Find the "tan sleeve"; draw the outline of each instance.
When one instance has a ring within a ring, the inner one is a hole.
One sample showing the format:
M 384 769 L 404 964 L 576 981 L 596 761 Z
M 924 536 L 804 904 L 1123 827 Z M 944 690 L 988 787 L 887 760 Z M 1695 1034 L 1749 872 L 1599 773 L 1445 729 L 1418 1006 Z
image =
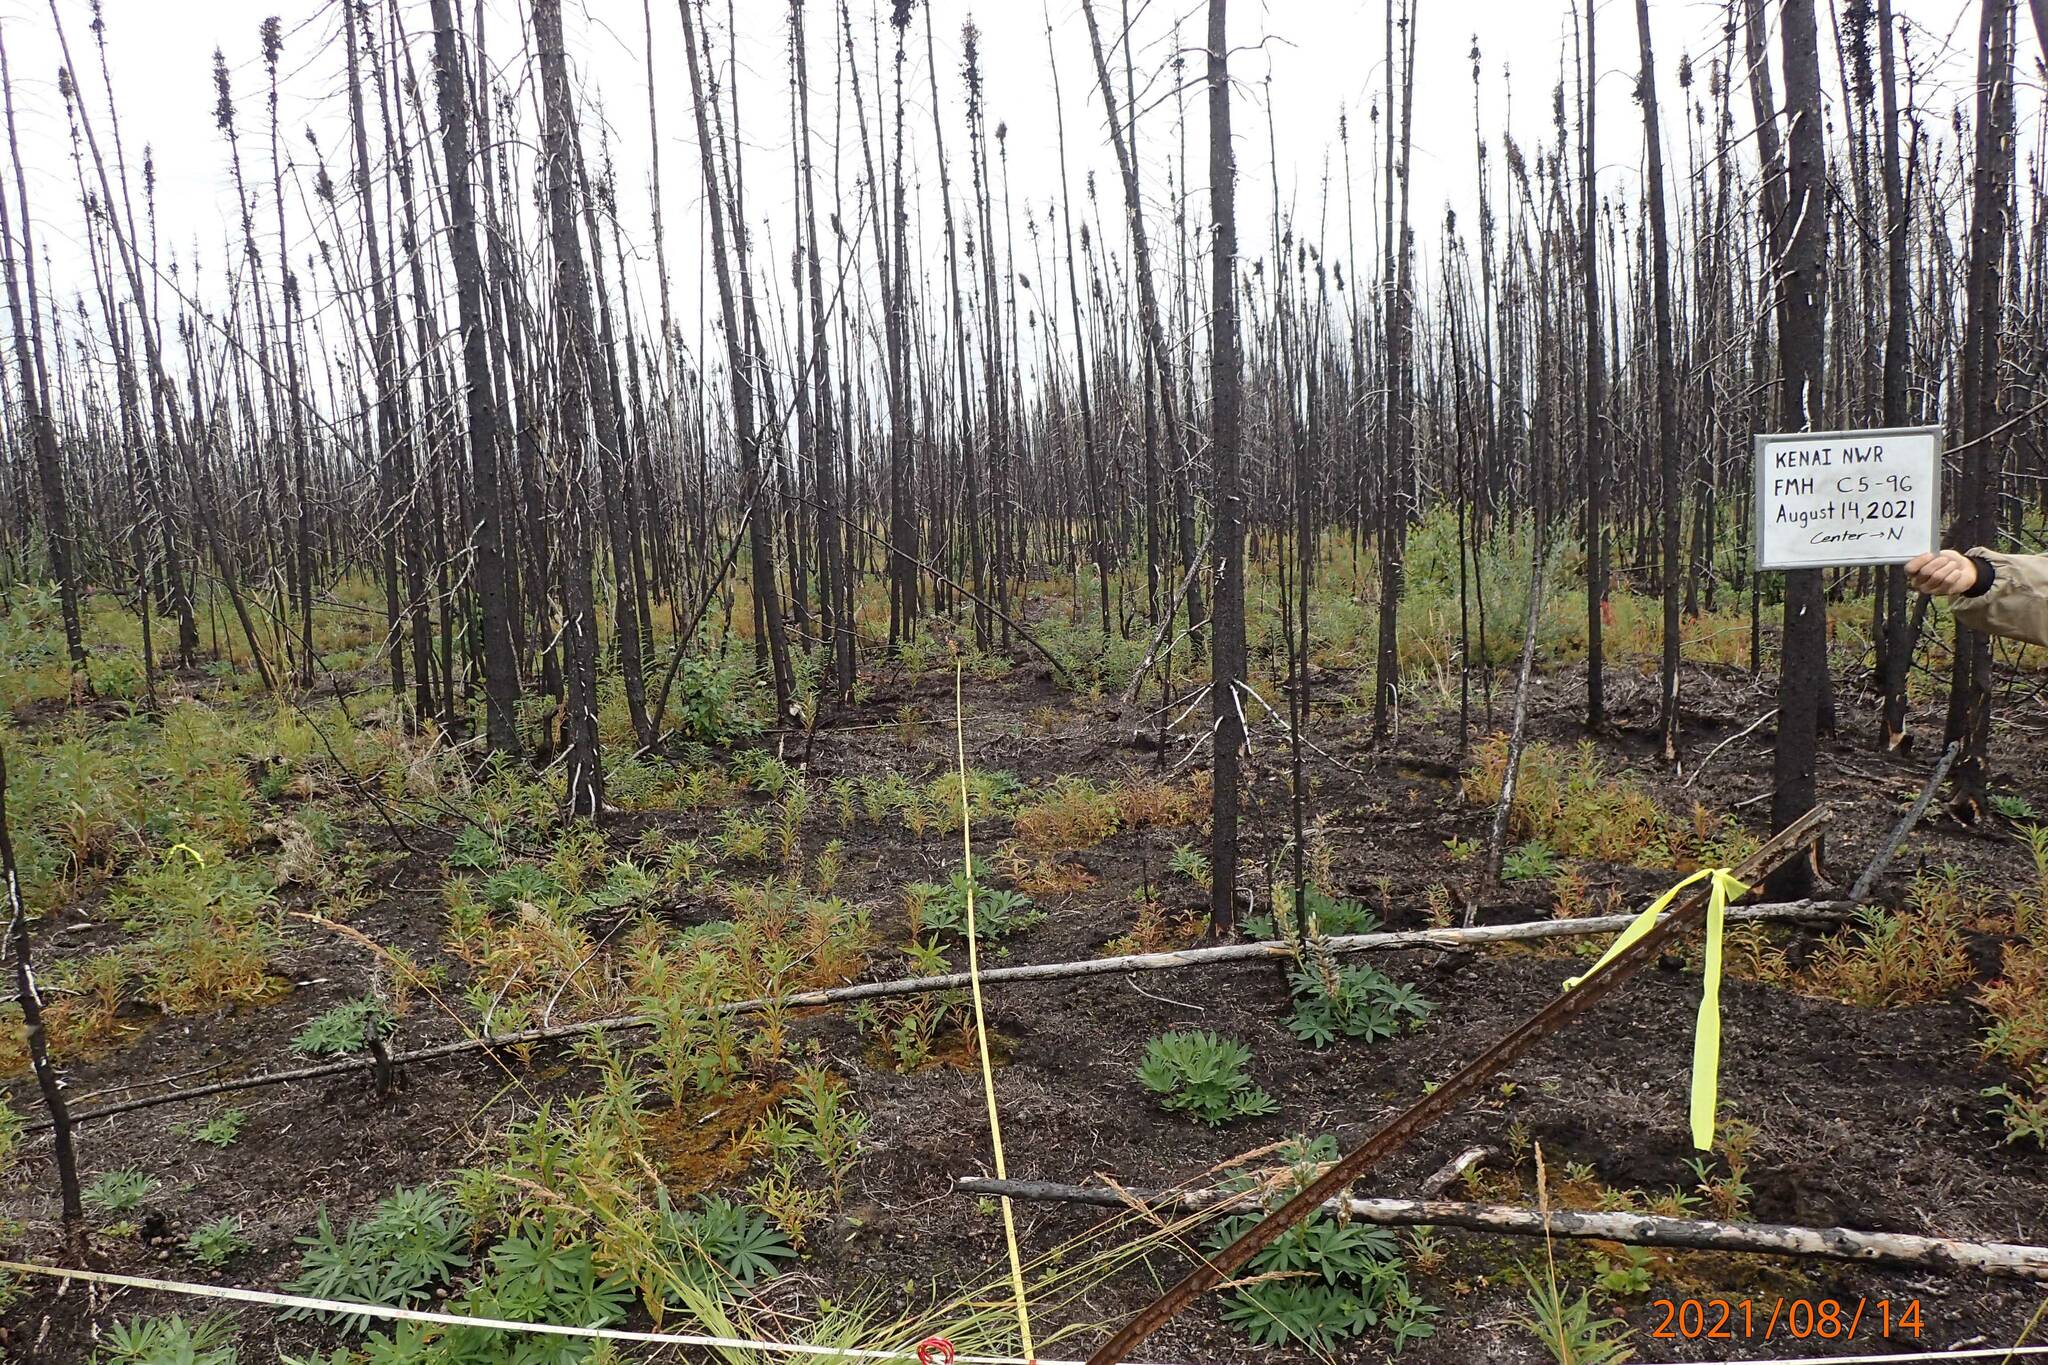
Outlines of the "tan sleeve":
M 1973 630 L 2048 646 L 2048 556 L 2007 554 L 1976 547 L 1967 553 L 1983 559 L 1994 567 L 1994 580 L 1990 588 L 1978 597 L 1959 596 L 1949 600 L 1957 622 Z

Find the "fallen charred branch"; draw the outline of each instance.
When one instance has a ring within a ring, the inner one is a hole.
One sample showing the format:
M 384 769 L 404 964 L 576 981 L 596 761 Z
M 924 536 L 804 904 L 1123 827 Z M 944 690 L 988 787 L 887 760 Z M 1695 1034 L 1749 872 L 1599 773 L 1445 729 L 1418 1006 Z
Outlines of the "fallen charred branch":
M 1331 937 L 1320 941 L 1331 953 L 1469 949 L 1497 943 L 1591 936 L 1622 931 L 1636 916 L 1627 914 L 1460 928 L 1388 931 Z M 1006 983 L 1055 980 L 1291 958 L 1293 946 L 1285 941 L 1260 942 L 997 968 L 980 973 L 984 987 Z M 809 1008 L 967 988 L 970 975 L 958 972 L 861 983 L 721 1003 L 712 1008 L 719 1014 L 755 1014 L 772 1007 Z M 594 1033 L 632 1031 L 652 1026 L 643 1015 L 624 1015 L 463 1039 L 388 1056 L 391 1067 L 442 1060 L 469 1053 L 562 1041 Z M 72 1115 L 75 1123 L 214 1095 L 374 1070 L 374 1058 L 363 1056 L 215 1082 L 191 1088 L 127 1100 Z M 1730 922 L 1824 923 L 1842 920 L 1855 909 L 1851 902 L 1803 901 L 1730 908 Z
M 1447 1227 L 1512 1236 L 1602 1240 L 1637 1246 L 1829 1259 L 2048 1282 L 2048 1247 L 1977 1241 L 1847 1228 L 1728 1222 L 1633 1213 L 1562 1211 L 1437 1199 L 1339 1197 L 1322 1202 L 1321 1208 L 1361 1222 L 1390 1227 Z M 958 1178 L 953 1185 L 959 1194 L 1191 1213 L 1241 1212 L 1261 1207 L 1260 1192 L 1211 1189 L 1164 1191 L 1019 1180 Z

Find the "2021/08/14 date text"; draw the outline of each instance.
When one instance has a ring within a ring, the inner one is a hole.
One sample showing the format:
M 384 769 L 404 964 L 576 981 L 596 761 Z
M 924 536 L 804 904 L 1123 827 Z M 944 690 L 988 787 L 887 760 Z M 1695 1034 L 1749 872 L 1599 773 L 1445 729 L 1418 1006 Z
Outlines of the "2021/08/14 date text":
M 1802 1340 L 1851 1341 L 1864 1336 L 1887 1338 L 1899 1335 L 1918 1341 L 1924 1328 L 1920 1300 L 1807 1298 L 1778 1298 L 1769 1300 L 1708 1298 L 1656 1299 L 1650 1305 L 1659 1316 L 1651 1332 L 1652 1338 L 1692 1340 Z

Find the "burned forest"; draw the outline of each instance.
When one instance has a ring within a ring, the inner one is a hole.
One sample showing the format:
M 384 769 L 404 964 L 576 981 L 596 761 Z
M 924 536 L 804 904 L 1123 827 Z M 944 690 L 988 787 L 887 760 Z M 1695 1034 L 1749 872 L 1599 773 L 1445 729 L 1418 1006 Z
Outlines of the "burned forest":
M 610 1365 L 652 1361 L 1510 1365 L 2032 1358 L 2048 1334 L 2048 0 L 1550 0 L 1253 5 L 1247 0 L 219 0 L 12 0 L 0 8 L 0 867 L 0 1359 L 32 1365 Z

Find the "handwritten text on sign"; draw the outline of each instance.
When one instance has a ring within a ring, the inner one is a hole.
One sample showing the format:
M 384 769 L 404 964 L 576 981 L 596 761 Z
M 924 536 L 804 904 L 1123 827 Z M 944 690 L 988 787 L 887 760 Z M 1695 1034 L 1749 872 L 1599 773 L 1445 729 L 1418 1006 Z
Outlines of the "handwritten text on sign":
M 1853 432 L 1761 434 L 1756 437 L 1755 488 L 1758 568 L 1763 570 L 1901 562 L 1939 546 L 1940 428 L 1912 428 Z

